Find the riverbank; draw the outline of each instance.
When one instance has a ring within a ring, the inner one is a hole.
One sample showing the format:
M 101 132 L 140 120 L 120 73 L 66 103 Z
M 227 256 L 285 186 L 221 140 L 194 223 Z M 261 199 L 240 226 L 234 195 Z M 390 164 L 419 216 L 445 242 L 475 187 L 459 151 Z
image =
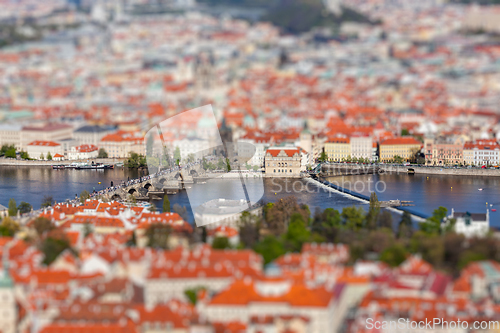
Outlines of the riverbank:
M 69 165 L 73 163 L 86 163 L 90 161 L 87 159 L 72 160 L 56 161 L 52 160 L 52 161 L 28 160 L 20 160 L 8 158 L 0 158 L 0 166 L 41 166 L 64 165 Z M 97 163 L 112 164 L 122 163 L 127 159 L 123 158 L 105 158 L 99 159 L 91 159 Z
M 353 192 L 330 183 L 330 182 L 325 181 L 327 184 L 315 179 L 309 178 L 305 178 L 306 181 L 315 185 L 327 191 L 333 192 L 350 199 L 353 200 L 368 204 L 370 203 L 369 197 L 365 196 L 365 195 Z M 411 215 L 413 220 L 417 222 L 424 222 L 426 219 L 422 216 L 417 215 L 406 209 Z M 402 215 L 405 210 L 399 208 L 391 207 L 387 207 L 383 208 L 398 214 Z
M 440 175 L 463 176 L 487 176 L 500 177 L 500 169 L 492 169 L 470 168 L 472 169 L 462 168 L 455 169 L 449 168 L 432 167 L 406 166 L 388 166 L 380 165 L 380 171 L 391 174 L 404 174 L 408 173 L 408 169 L 410 168 L 414 170 L 415 174 Z

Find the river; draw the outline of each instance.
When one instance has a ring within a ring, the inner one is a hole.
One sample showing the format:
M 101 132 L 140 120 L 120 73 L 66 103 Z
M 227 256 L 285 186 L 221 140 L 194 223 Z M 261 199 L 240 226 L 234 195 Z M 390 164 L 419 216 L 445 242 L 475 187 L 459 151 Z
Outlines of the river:
M 414 207 L 407 207 L 411 210 L 429 215 L 439 206 L 460 211 L 485 212 L 486 202 L 493 208 L 500 208 L 500 177 L 467 177 L 436 175 L 431 176 L 423 175 L 392 174 L 382 175 L 331 177 L 326 179 L 348 187 L 357 192 L 367 195 L 374 189 L 380 200 L 396 199 L 413 201 Z M 110 185 L 112 180 L 115 185 L 126 179 L 138 177 L 138 171 L 121 168 L 110 170 L 53 170 L 47 167 L 29 167 L 1 166 L 0 171 L 0 204 L 7 206 L 10 198 L 14 198 L 18 205 L 22 200 L 31 203 L 34 208 L 39 208 L 44 196 L 50 195 L 58 202 L 73 198 L 84 190 L 91 192 Z M 344 207 L 361 203 L 336 193 L 327 192 L 312 185 L 308 185 L 302 180 L 285 180 L 250 178 L 245 182 L 253 200 L 259 199 L 262 193 L 262 199 L 266 201 L 275 201 L 290 195 L 296 196 L 299 202 L 309 205 L 312 213 L 317 206 L 322 209 L 332 207 L 340 210 Z M 169 197 L 172 207 L 175 203 L 189 208 L 190 199 L 199 201 L 207 197 L 223 197 L 227 199 L 242 198 L 240 179 L 213 179 L 204 184 L 193 184 L 191 189 Z M 491 212 L 491 226 L 500 226 L 500 212 Z M 189 221 L 193 221 L 192 210 L 188 209 Z M 161 201 L 156 201 L 156 205 L 161 209 Z M 264 187 L 263 193 L 260 186 L 263 181 Z

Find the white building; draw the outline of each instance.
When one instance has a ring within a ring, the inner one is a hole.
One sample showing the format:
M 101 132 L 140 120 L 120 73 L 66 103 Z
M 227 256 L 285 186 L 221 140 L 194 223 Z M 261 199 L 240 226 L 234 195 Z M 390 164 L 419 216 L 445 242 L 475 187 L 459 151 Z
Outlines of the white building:
M 350 139 L 351 158 L 361 158 L 369 160 L 372 160 L 372 155 L 373 141 L 371 137 L 367 136 L 361 136 L 353 135 Z
M 463 234 L 467 237 L 473 237 L 475 236 L 482 237 L 486 236 L 490 229 L 489 220 L 489 210 L 487 210 L 485 214 L 479 213 L 460 212 L 456 212 L 452 209 L 451 213 L 448 217 L 448 221 L 453 218 L 456 219 L 455 226 L 455 232 L 458 233 Z
M 47 155 L 50 154 L 53 158 L 56 154 L 63 155 L 64 153 L 62 147 L 59 143 L 51 141 L 33 141 L 27 145 L 27 152 L 30 158 L 40 159 L 47 159 Z M 43 154 L 43 158 L 42 157 Z
M 496 140 L 492 139 L 484 139 L 480 140 L 472 141 L 464 143 L 463 156 L 464 164 L 471 165 L 481 166 L 486 165 L 494 166 L 499 165 L 500 161 L 500 146 Z
M 73 129 L 71 126 L 63 124 L 47 124 L 43 125 L 24 126 L 21 130 L 21 138 L 20 149 L 26 149 L 27 145 L 32 142 L 37 140 L 44 141 L 52 141 L 59 142 L 63 140 L 71 139 L 73 136 Z
M 97 158 L 98 154 L 98 147 L 94 145 L 90 144 L 84 144 L 76 147 L 72 147 L 68 153 L 67 156 L 69 160 L 86 159 L 90 159 Z
M 248 135 L 238 140 L 238 156 L 251 157 L 247 163 L 252 166 L 256 166 L 261 167 L 264 165 L 264 159 L 266 151 L 271 145 L 270 138 L 266 137 L 262 137 L 248 136 Z
M 312 333 L 335 332 L 338 325 L 335 314 L 336 304 L 333 292 L 323 287 L 315 287 L 293 282 L 289 279 L 267 278 L 253 279 L 248 276 L 234 282 L 206 303 L 200 302 L 198 309 L 209 321 L 223 322 L 240 321 L 244 323 L 249 323 L 253 317 L 274 316 L 288 315 L 305 317 L 309 321 L 307 332 Z

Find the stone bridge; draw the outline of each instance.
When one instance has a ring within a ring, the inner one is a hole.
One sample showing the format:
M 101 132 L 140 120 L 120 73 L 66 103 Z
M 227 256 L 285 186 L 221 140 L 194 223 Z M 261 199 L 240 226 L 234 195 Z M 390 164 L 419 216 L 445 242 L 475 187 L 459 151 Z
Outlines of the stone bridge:
M 153 178 L 118 188 L 118 189 L 107 192 L 103 195 L 109 200 L 123 200 L 130 197 L 131 195 L 138 200 L 150 200 L 154 198 L 162 197 L 166 194 L 174 194 L 185 188 L 185 184 L 192 184 L 199 181 L 205 180 L 208 178 L 205 172 L 199 164 L 191 167 L 185 168 L 179 171 L 175 171 L 157 176 Z

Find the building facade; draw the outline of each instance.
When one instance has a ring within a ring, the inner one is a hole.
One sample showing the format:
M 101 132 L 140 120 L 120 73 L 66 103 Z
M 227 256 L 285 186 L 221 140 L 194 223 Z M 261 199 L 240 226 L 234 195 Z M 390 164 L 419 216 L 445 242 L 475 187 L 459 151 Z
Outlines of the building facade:
M 21 129 L 21 138 L 20 148 L 25 149 L 31 142 L 36 141 L 51 141 L 58 142 L 63 140 L 72 139 L 73 135 L 73 129 L 71 126 L 63 124 L 44 124 L 46 125 L 34 126 L 26 126 Z
M 440 140 L 430 139 L 426 139 L 424 142 L 424 146 L 425 160 L 427 165 L 448 165 L 463 164 L 463 145 L 461 141 L 457 140 L 452 142 Z
M 349 138 L 342 138 L 338 138 L 330 139 L 326 142 L 324 146 L 324 150 L 327 156 L 329 161 L 339 162 L 350 157 L 351 155 L 351 147 Z
M 84 144 L 76 147 L 72 147 L 68 153 L 67 152 L 67 157 L 69 160 L 86 159 L 90 159 L 97 158 L 98 154 L 98 147 L 94 145 L 90 144 Z
M 500 146 L 496 140 L 492 139 L 487 140 L 486 139 L 482 140 L 470 141 L 464 144 L 463 151 L 463 163 L 467 165 L 482 166 L 495 166 L 499 165 L 500 161 L 499 159 L 500 155 Z
M 360 136 L 350 136 L 350 145 L 351 157 L 356 159 L 362 158 L 366 160 L 372 160 L 372 153 L 373 141 L 371 137 L 367 136 L 363 136 L 359 135 Z
M 33 141 L 27 145 L 27 152 L 30 158 L 41 159 L 47 159 L 49 154 L 53 157 L 57 154 L 64 155 L 64 152 L 61 145 L 59 143 L 51 141 Z
M 265 161 L 265 174 L 269 177 L 299 177 L 301 171 L 305 171 L 305 167 L 308 159 L 303 159 L 303 155 L 307 155 L 299 148 L 291 147 L 273 147 L 266 150 Z
M 136 153 L 141 155 L 145 155 L 145 151 L 144 138 L 133 135 L 133 133 L 118 131 L 118 132 L 104 136 L 101 140 L 100 144 L 100 148 L 103 148 L 108 154 L 108 158 L 126 158 L 132 153 Z
M 417 140 L 412 137 L 400 137 L 398 138 L 390 138 L 385 140 L 381 142 L 379 146 L 380 160 L 383 162 L 390 162 L 394 160 L 394 158 L 398 156 L 402 158 L 402 160 L 407 162 L 411 162 L 415 161 L 416 154 L 420 151 L 422 144 Z

